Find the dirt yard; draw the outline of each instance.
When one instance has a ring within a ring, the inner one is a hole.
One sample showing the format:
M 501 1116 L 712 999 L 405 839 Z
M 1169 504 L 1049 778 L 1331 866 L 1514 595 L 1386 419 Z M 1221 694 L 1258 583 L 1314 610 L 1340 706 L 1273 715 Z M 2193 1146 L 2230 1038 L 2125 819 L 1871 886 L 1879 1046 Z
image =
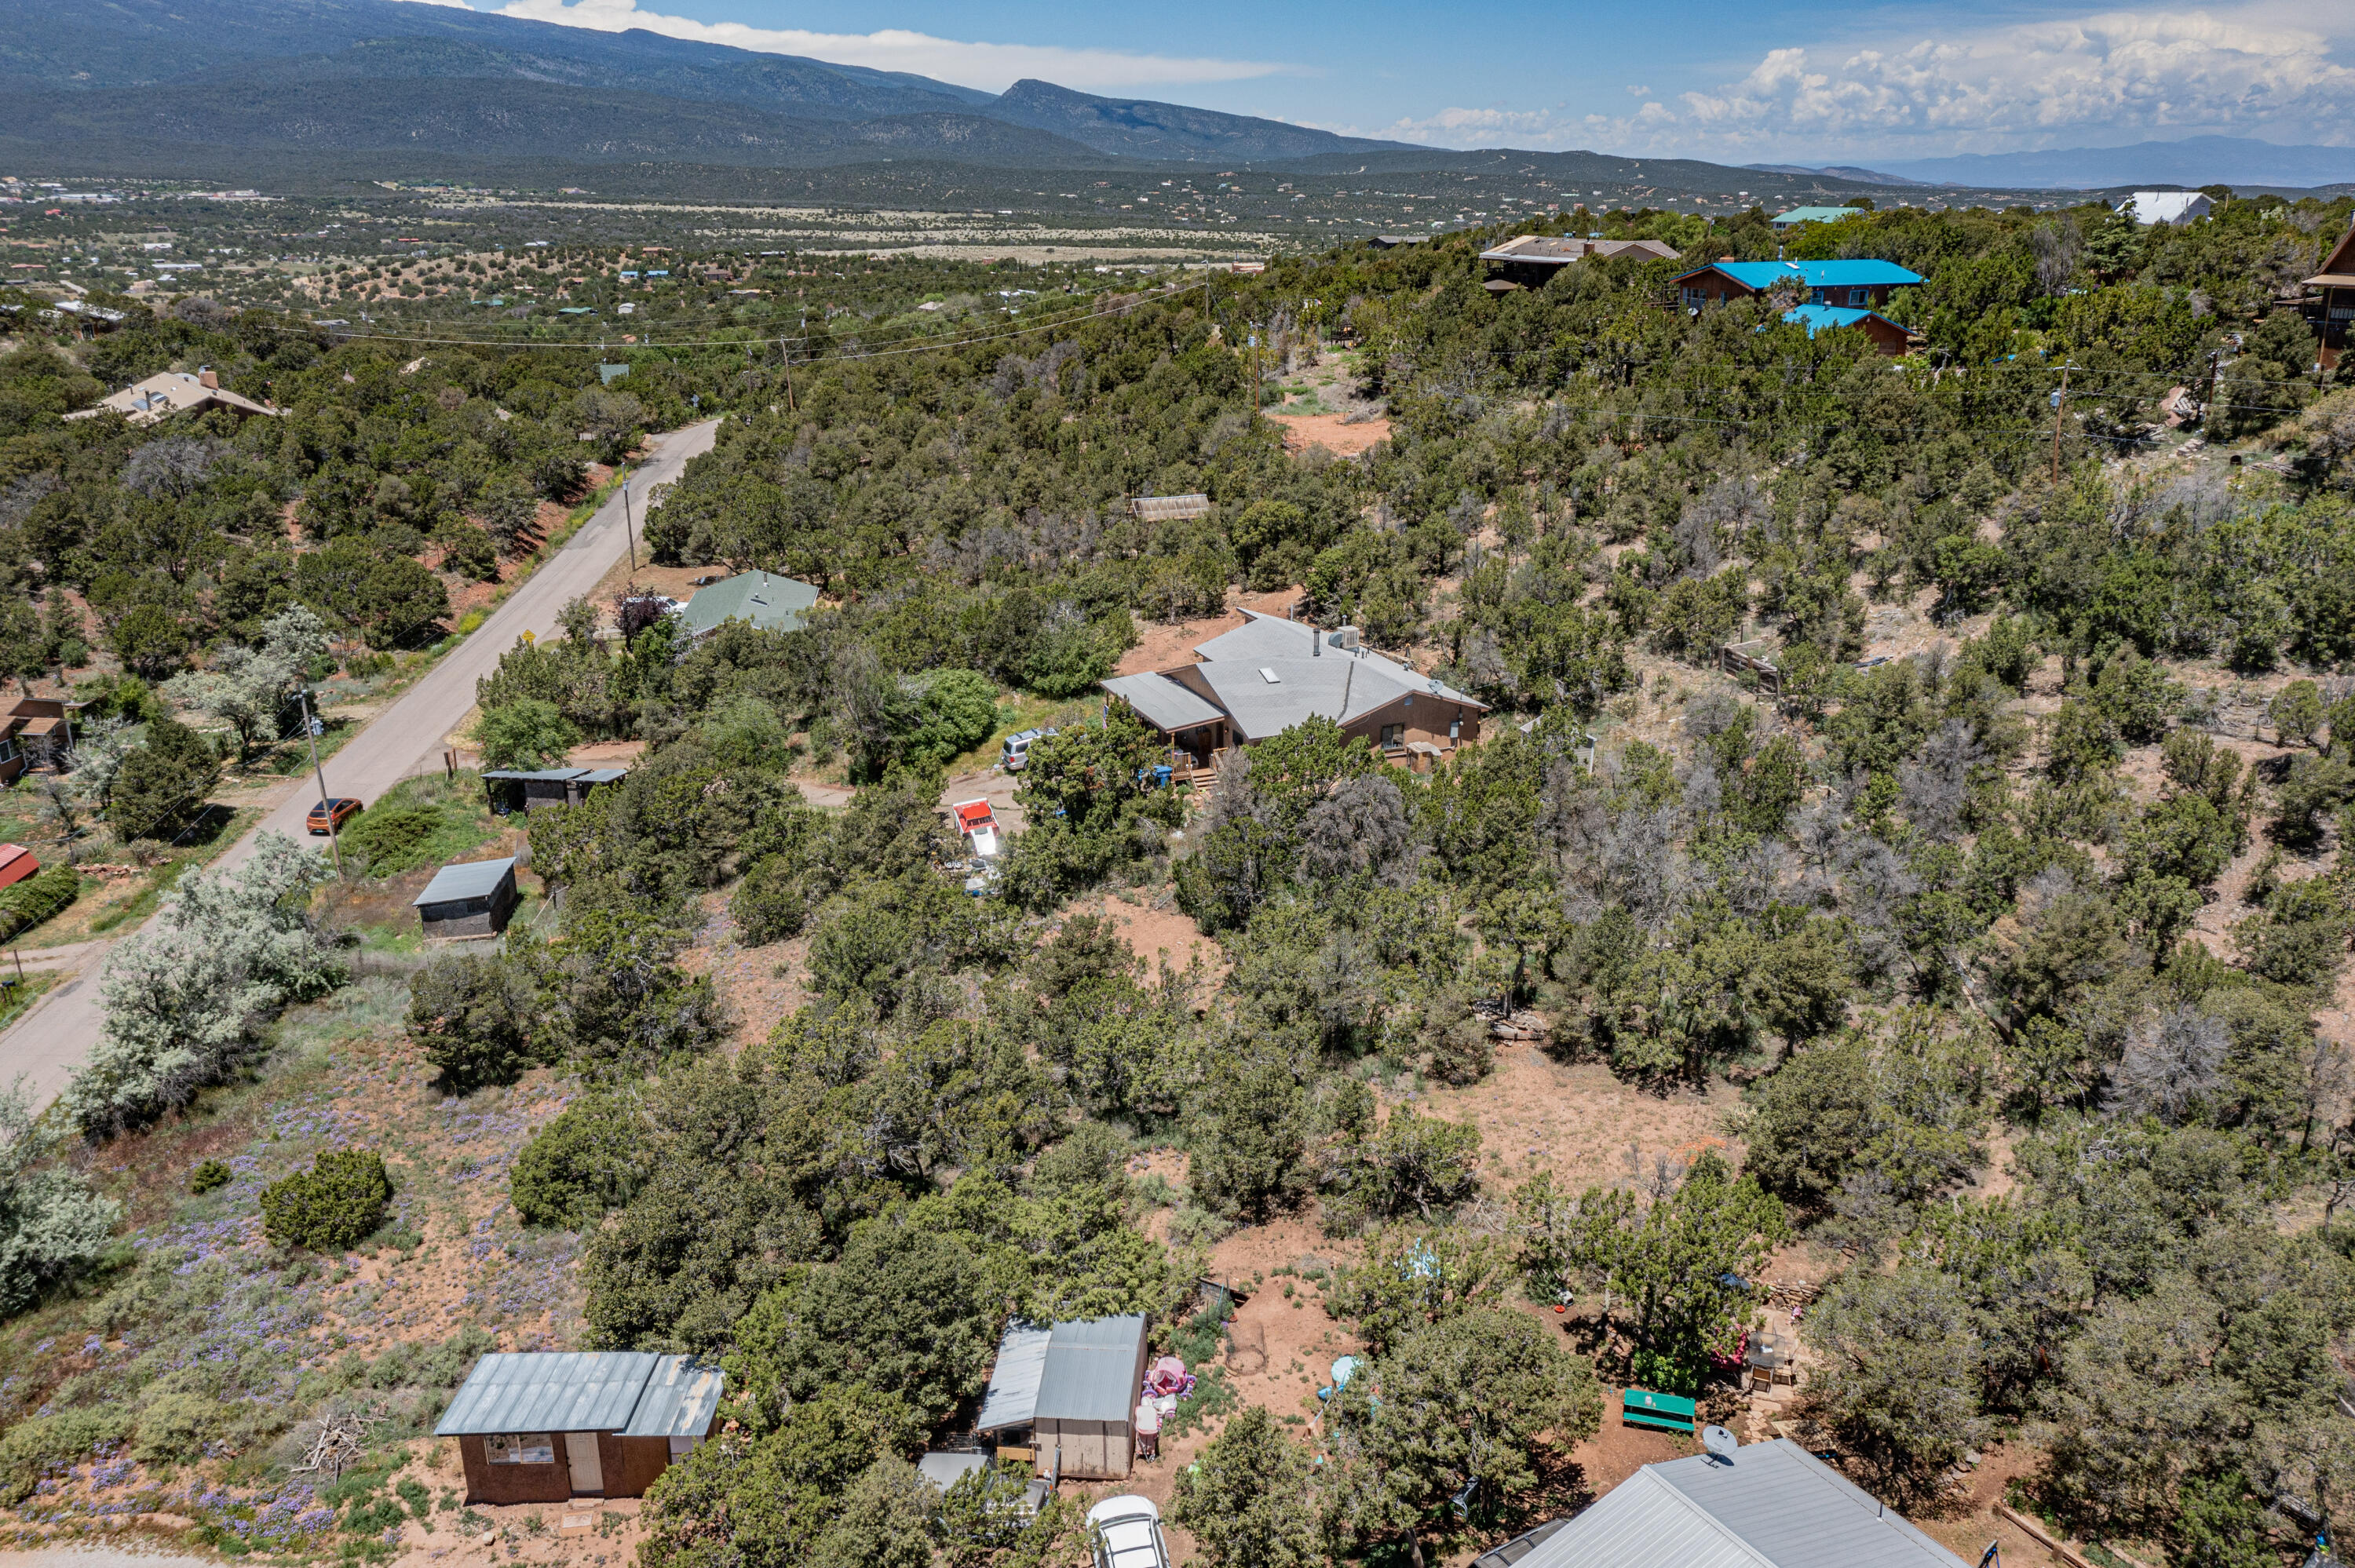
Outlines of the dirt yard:
M 1280 408 L 1269 410 L 1267 417 L 1284 426 L 1285 450 L 1301 453 L 1317 446 L 1325 448 L 1337 457 L 1354 458 L 1390 439 L 1391 426 L 1387 418 L 1379 417 L 1349 422 L 1340 414 L 1288 414 Z

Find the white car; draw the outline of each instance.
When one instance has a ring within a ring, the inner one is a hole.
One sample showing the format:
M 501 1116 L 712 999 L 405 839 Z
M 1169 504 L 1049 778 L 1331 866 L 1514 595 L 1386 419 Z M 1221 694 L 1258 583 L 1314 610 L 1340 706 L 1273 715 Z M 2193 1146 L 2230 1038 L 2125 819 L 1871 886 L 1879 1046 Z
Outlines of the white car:
M 1169 1568 L 1170 1562 L 1155 1503 L 1143 1497 L 1131 1494 L 1110 1497 L 1095 1504 L 1086 1514 L 1095 1568 Z
M 1059 733 L 1057 727 L 1027 729 L 1007 736 L 1002 744 L 1000 768 L 1009 773 L 1022 770 L 1027 764 L 1029 749 L 1037 742 L 1052 736 Z

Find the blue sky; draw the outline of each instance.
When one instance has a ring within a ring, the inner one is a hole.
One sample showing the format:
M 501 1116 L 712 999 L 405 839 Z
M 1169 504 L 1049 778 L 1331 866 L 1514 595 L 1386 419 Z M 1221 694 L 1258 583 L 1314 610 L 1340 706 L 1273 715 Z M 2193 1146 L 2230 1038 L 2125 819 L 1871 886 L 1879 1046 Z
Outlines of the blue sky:
M 1726 160 L 1870 161 L 2223 134 L 2355 147 L 2355 0 L 2251 0 L 2214 5 L 2105 10 L 2046 4 L 1911 3 L 1848 10 L 1782 0 L 1688 0 L 1677 5 L 1492 0 L 1476 7 L 1366 0 L 1199 0 L 1187 6 L 1108 6 L 1065 0 L 1007 0 L 985 8 L 934 0 L 474 0 L 480 9 L 609 30 L 624 26 L 927 75 L 995 91 L 1027 75 L 1099 93 L 1156 98 L 1432 145 L 1593 149 Z

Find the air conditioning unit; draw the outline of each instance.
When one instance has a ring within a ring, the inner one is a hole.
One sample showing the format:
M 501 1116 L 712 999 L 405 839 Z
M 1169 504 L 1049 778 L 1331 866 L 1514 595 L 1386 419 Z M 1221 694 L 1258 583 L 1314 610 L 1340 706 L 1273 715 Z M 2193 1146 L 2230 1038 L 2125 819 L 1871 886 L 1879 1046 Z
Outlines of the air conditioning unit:
M 1345 650 L 1353 651 L 1361 647 L 1360 630 L 1354 625 L 1346 625 L 1327 636 L 1330 645 Z

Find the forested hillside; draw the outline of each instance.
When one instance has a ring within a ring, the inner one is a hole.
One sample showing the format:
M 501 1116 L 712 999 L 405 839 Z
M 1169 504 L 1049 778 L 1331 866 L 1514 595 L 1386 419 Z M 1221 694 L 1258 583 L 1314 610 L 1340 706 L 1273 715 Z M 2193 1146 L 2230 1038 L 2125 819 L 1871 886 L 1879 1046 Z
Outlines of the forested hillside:
M 1759 1436 L 1778 1421 L 1943 1538 L 1979 1540 L 1998 1500 L 2108 1554 L 2188 1568 L 2296 1562 L 2354 1485 L 2355 1065 L 2346 959 L 2355 920 L 2355 387 L 2317 361 L 2295 294 L 2355 213 L 2257 200 L 2178 230 L 2077 212 L 1878 212 L 1777 238 L 1764 218 L 1578 212 L 1550 227 L 1668 239 L 1686 262 L 1583 260 L 1539 290 L 1491 291 L 1476 253 L 1503 231 L 1283 259 L 1258 275 L 1128 283 L 928 341 L 642 344 L 609 387 L 585 351 L 325 341 L 281 319 L 189 308 L 71 343 L 25 331 L 0 364 L 12 673 L 73 668 L 187 768 L 208 685 L 292 648 L 325 670 L 442 635 L 447 576 L 517 566 L 535 515 L 651 430 L 720 411 L 720 438 L 645 515 L 650 572 L 765 569 L 822 590 L 805 626 L 688 637 L 647 590 L 573 606 L 564 637 L 512 647 L 477 693 L 485 759 L 559 760 L 583 741 L 637 745 L 617 787 L 506 824 L 536 901 L 502 942 L 419 951 L 406 906 L 282 857 L 229 880 L 192 871 L 157 920 L 173 941 L 245 932 L 249 1006 L 159 1007 L 11 1150 L 0 1473 L 30 1531 L 140 1497 L 240 1546 L 337 1542 L 359 1557 L 420 1549 L 453 1500 L 306 1483 L 290 1467 L 326 1410 L 369 1412 L 377 1487 L 453 1463 L 426 1437 L 464 1357 L 486 1346 L 694 1351 L 728 1368 L 727 1425 L 666 1472 L 630 1528 L 644 1568 L 1081 1562 L 1076 1488 L 1024 1523 L 1018 1471 L 939 1495 L 911 1461 L 970 1424 L 1003 1325 L 1137 1311 L 1203 1378 L 1136 1485 L 1165 1500 L 1193 1562 L 1243 1565 L 1455 1560 L 1579 1505 L 1626 1470 L 1604 1388 L 1679 1391 Z M 1316 718 L 1230 757 L 1197 792 L 1155 787 L 1162 741 L 1096 683 L 1172 662 L 1246 599 L 1363 640 L 1490 705 L 1483 738 L 1418 773 Z M 1893 260 L 1924 277 L 1885 308 L 1921 339 L 1903 357 L 1784 320 L 1784 297 L 1687 312 L 1670 280 L 1703 259 Z M 134 373 L 201 359 L 286 412 L 130 427 L 59 417 Z M 1018 724 L 1039 720 L 1002 876 L 970 896 L 946 812 Z M 383 1153 L 332 1245 L 261 1217 L 301 1158 Z M 1803 1381 L 1754 1407 L 1732 1384 L 1746 1335 L 1796 1326 Z M 497 1510 L 460 1516 L 547 1562 L 566 1547 Z M 255 1349 L 184 1354 L 208 1313 L 253 1324 Z M 1129 498 L 1197 493 L 1208 516 L 1147 522 Z M 1245 1372 L 1244 1330 L 1274 1333 L 1295 1362 Z M 1343 1351 L 1367 1364 L 1326 1403 L 1313 1392 Z M 459 785 L 410 810 L 472 824 Z M 1382 431 L 1344 458 L 1310 437 Z

